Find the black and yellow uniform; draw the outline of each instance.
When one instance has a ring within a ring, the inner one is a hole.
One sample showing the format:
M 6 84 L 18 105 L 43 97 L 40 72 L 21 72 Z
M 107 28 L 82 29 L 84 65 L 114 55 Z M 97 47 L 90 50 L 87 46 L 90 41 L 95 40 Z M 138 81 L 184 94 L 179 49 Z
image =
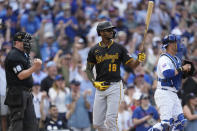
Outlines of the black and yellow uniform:
M 96 72 L 97 76 L 96 77 L 96 81 L 116 82 L 117 82 L 121 80 L 120 71 L 120 67 L 121 63 L 126 64 L 129 62 L 133 60 L 133 58 L 129 56 L 129 54 L 127 50 L 121 45 L 112 41 L 110 45 L 106 47 L 102 47 L 101 43 L 96 44 L 95 46 L 90 49 L 87 60 L 90 63 L 95 64 L 96 68 Z
M 27 54 L 20 50 L 14 47 L 13 47 L 11 51 L 8 54 L 5 60 L 5 68 L 7 83 L 7 92 L 5 102 L 6 105 L 8 105 L 10 112 L 10 126 L 8 131 L 38 131 L 38 125 L 35 114 L 33 103 L 33 96 L 31 92 L 31 89 L 33 85 L 33 79 L 31 75 L 27 78 L 23 80 L 18 79 L 18 74 L 24 70 L 26 70 L 31 67 L 30 60 L 30 59 Z

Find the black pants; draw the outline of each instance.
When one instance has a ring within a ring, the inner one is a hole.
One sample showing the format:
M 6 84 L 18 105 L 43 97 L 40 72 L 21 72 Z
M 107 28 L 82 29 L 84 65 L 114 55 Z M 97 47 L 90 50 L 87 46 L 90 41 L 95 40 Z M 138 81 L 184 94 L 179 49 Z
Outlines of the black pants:
M 38 124 L 35 113 L 34 109 L 33 100 L 33 94 L 32 96 L 31 92 L 26 91 L 22 91 L 22 106 L 16 106 L 18 107 L 10 106 L 8 104 L 8 106 L 10 110 L 10 126 L 8 130 L 9 131 L 38 131 Z

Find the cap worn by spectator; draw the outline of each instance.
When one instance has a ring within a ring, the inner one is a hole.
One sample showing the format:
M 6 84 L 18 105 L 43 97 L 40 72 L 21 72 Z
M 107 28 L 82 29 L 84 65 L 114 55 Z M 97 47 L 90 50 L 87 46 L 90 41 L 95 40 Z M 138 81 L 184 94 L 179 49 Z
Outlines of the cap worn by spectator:
M 133 83 L 132 83 L 128 85 L 127 88 L 128 89 L 134 89 L 134 87 Z
M 55 77 L 55 81 L 64 80 L 64 77 L 62 75 L 58 75 Z
M 133 99 L 136 100 L 140 100 L 141 94 L 142 93 L 136 92 L 133 94 Z
M 74 85 L 76 86 L 79 86 L 80 84 L 80 82 L 76 80 L 73 80 L 69 83 Z
M 40 83 L 39 82 L 35 82 L 34 81 L 33 86 L 40 86 Z
M 49 61 L 46 66 L 47 68 L 51 67 L 56 66 L 56 63 L 52 61 Z
M 195 97 L 197 96 L 193 93 L 189 93 L 187 96 L 187 98 L 188 100 L 193 99 L 197 98 Z
M 140 96 L 140 100 L 145 99 L 149 99 L 148 95 L 147 94 L 143 94 Z

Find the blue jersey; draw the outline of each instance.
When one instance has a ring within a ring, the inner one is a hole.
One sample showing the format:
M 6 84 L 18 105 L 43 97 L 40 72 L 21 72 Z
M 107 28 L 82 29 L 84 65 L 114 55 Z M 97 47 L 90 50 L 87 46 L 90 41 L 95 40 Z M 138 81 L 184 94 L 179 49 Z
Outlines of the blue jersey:
M 145 110 L 140 106 L 136 108 L 133 113 L 132 119 L 137 118 L 135 119 L 140 119 L 146 116 L 151 114 L 153 119 L 157 120 L 159 119 L 159 115 L 157 111 L 153 106 L 148 106 L 150 107 L 146 110 Z M 146 131 L 152 127 L 152 125 L 148 124 L 147 120 L 146 122 L 143 122 L 143 123 L 136 126 L 136 131 Z

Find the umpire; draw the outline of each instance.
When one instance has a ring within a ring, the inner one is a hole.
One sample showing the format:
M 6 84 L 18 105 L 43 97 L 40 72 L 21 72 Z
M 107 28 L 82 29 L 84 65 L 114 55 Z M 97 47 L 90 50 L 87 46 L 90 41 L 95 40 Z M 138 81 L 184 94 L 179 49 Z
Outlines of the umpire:
M 34 59 L 32 64 L 32 66 L 30 61 L 29 54 L 31 47 L 31 40 L 32 38 L 30 34 L 23 32 L 19 32 L 15 34 L 14 39 L 13 48 L 8 54 L 5 60 L 5 67 L 7 83 L 7 95 L 5 100 L 5 104 L 9 106 L 10 112 L 10 126 L 8 131 L 38 131 L 38 124 L 36 119 L 32 98 L 33 100 L 33 95 L 31 94 L 31 90 L 33 83 L 32 73 L 41 68 L 42 62 L 40 59 Z

